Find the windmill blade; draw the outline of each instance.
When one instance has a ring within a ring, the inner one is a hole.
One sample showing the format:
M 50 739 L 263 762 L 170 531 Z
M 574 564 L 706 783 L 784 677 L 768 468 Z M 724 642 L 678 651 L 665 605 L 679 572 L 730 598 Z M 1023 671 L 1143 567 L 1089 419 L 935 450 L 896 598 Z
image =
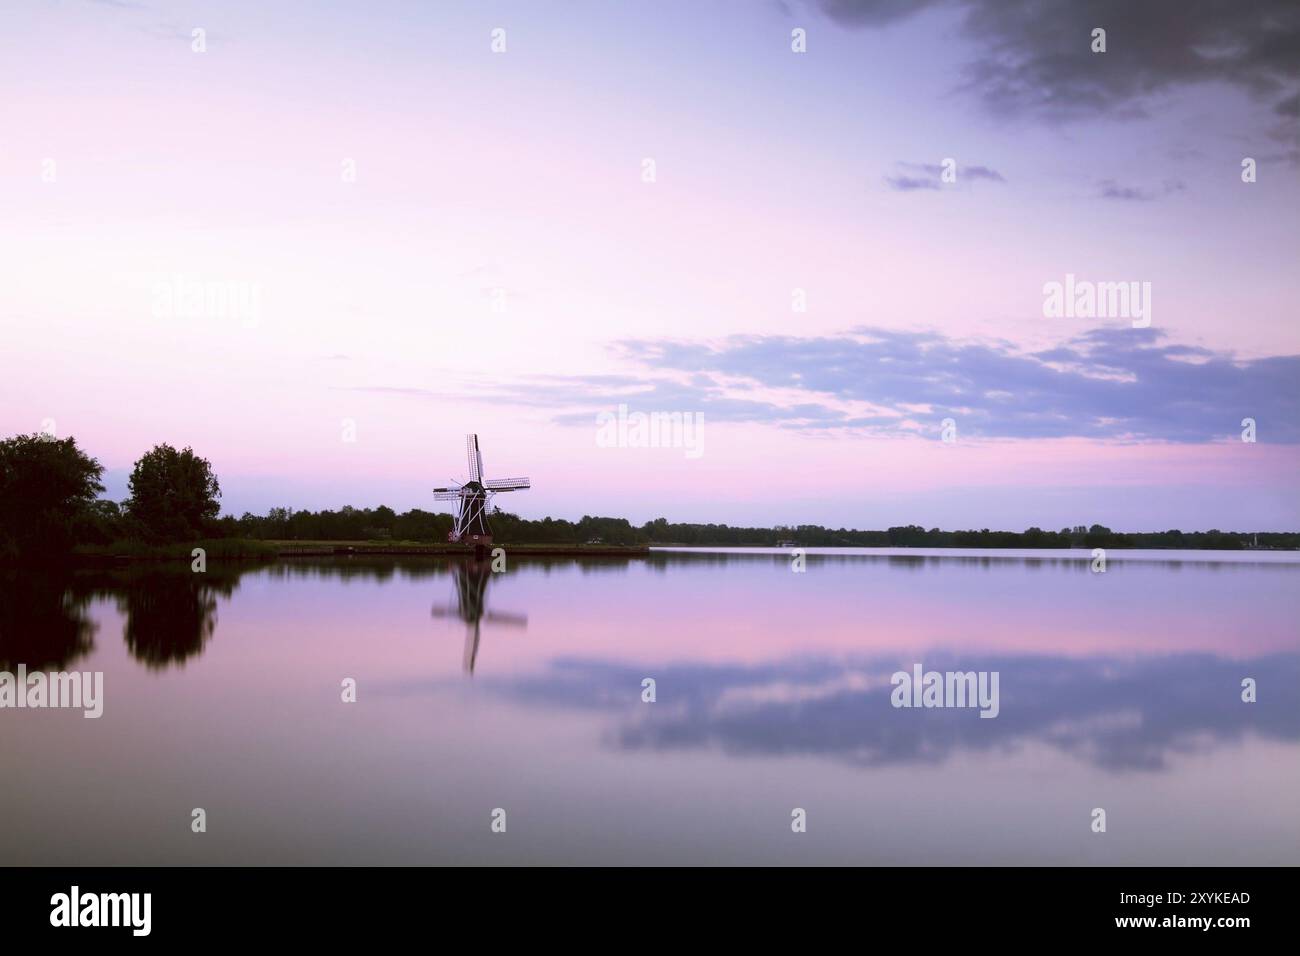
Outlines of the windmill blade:
M 477 434 L 469 434 L 466 439 L 467 457 L 470 481 L 482 481 L 482 464 L 478 446 Z
M 432 489 L 435 494 L 452 493 L 460 493 L 462 489 L 459 485 L 452 487 L 437 487 Z
M 484 488 L 496 491 L 509 491 L 526 489 L 530 489 L 530 479 L 526 477 L 514 478 L 496 479 L 483 482 Z
M 454 492 L 448 491 L 446 492 L 435 492 L 433 496 L 434 500 L 459 500 L 465 496 L 459 491 Z
M 485 613 L 484 618 L 492 623 L 526 628 L 528 623 L 527 615 L 511 612 L 501 612 L 489 611 Z

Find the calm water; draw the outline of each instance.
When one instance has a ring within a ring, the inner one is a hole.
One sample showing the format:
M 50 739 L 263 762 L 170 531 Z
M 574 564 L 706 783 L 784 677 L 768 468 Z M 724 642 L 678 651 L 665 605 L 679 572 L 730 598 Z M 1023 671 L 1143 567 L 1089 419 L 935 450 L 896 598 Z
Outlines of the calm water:
M 1300 554 L 1112 553 L 1106 574 L 1091 574 L 1085 553 L 812 552 L 802 574 L 784 553 L 669 552 L 630 562 L 512 561 L 507 573 L 440 561 L 291 563 L 198 575 L 141 568 L 60 578 L 0 577 L 0 670 L 38 666 L 105 672 L 105 716 L 88 721 L 77 711 L 0 710 L 0 862 L 25 864 L 552 863 L 805 863 L 1300 864 Z M 1000 716 L 981 720 L 976 710 L 893 709 L 888 677 L 919 662 L 927 669 L 1000 672 Z M 190 833 L 191 808 L 207 810 L 208 833 Z M 1240 701 L 1242 678 L 1258 680 L 1258 703 Z M 1091 808 L 1106 808 L 1107 833 L 1090 832 Z M 808 832 L 791 833 L 793 807 L 807 810 Z M 357 703 L 341 702 L 341 680 L 357 680 Z M 507 833 L 490 832 L 493 808 L 507 811 Z M 645 677 L 656 680 L 657 702 L 641 701 Z

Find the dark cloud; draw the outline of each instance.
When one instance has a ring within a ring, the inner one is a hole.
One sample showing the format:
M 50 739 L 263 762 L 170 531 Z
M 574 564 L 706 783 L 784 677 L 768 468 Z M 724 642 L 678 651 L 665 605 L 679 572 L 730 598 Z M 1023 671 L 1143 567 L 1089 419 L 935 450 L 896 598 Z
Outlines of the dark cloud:
M 988 167 L 977 165 L 963 167 L 960 170 L 960 175 L 968 178 L 977 180 L 981 179 L 1003 183 L 1006 182 L 1005 178 L 995 170 Z
M 894 191 L 938 190 L 943 186 L 942 180 L 943 166 L 938 164 L 907 162 L 900 161 L 897 165 L 907 170 L 924 173 L 924 176 L 900 175 L 886 177 L 885 181 Z M 977 165 L 966 166 L 958 164 L 956 168 L 956 178 L 959 183 L 980 180 L 1002 183 L 1007 182 L 1001 173 L 987 166 Z
M 1166 180 L 1158 190 L 1123 185 L 1113 180 L 1108 179 L 1101 181 L 1098 185 L 1100 198 L 1128 201 L 1149 201 L 1171 193 L 1184 191 L 1186 187 L 1183 182 L 1176 180 Z
M 1154 195 L 1147 191 L 1139 188 L 1122 186 L 1112 180 L 1106 180 L 1099 184 L 1102 198 L 1130 201 L 1148 201 L 1154 198 Z
M 927 406 L 912 417 L 934 430 L 945 416 L 955 418 L 963 435 L 1019 438 L 1080 437 L 1201 442 L 1238 435 L 1243 416 L 1266 422 L 1270 442 L 1300 443 L 1300 354 L 1243 361 L 1228 353 L 1164 343 L 1160 330 L 1121 327 L 1090 330 L 1049 351 L 1023 353 L 1007 343 L 966 343 L 931 334 L 864 328 L 836 337 L 736 336 L 715 346 L 676 342 L 627 342 L 625 353 L 655 370 L 692 374 L 707 372 L 753 383 L 754 387 L 794 389 L 823 404 L 827 414 L 801 422 L 801 427 L 903 427 L 901 418 L 864 421 L 834 409 L 829 400 L 865 403 L 903 413 L 908 407 Z
M 1292 117 L 1297 109 L 1296 86 L 1300 79 L 1300 3 L 1285 0 L 1082 0 L 821 0 L 821 7 L 829 17 L 848 27 L 875 28 L 899 21 L 928 8 L 945 7 L 956 11 L 977 53 L 962 66 L 969 86 L 992 112 L 1060 120 L 1107 114 L 1131 116 L 1145 114 L 1150 96 L 1195 83 L 1220 80 L 1273 103 L 1279 113 Z M 1095 55 L 1090 48 L 1091 31 L 1098 26 L 1107 30 L 1107 52 Z
M 1230 353 L 1166 343 L 1160 330 L 1123 327 L 1093 329 L 1050 349 L 1027 353 L 1006 342 L 963 342 L 937 334 L 862 327 L 833 337 L 735 336 L 714 344 L 662 340 L 622 342 L 618 349 L 622 357 L 643 367 L 640 374 L 584 376 L 537 376 L 503 385 L 477 387 L 454 393 L 432 389 L 373 387 L 362 390 L 444 401 L 451 398 L 545 409 L 558 423 L 592 425 L 596 413 L 626 403 L 631 411 L 697 412 L 710 421 L 753 422 L 803 430 L 855 429 L 881 434 L 938 434 L 943 418 L 953 417 L 964 437 L 1009 438 L 1083 437 L 1107 440 L 1202 442 L 1239 437 L 1242 418 L 1256 418 L 1262 442 L 1300 444 L 1300 354 L 1243 360 Z
M 620 404 L 627 404 L 630 411 L 695 412 L 704 414 L 708 421 L 745 423 L 756 422 L 799 428 L 845 426 L 852 422 L 860 426 L 886 426 L 891 418 L 884 417 L 849 419 L 820 401 L 779 404 L 761 399 L 730 396 L 706 375 L 694 375 L 687 382 L 661 377 L 603 375 L 599 376 L 533 376 L 508 385 L 484 386 L 461 392 L 413 387 L 365 386 L 347 390 L 439 401 L 460 400 L 549 410 L 554 421 L 561 424 L 594 425 L 596 412 L 613 410 Z
M 939 181 L 935 179 L 902 176 L 886 177 L 885 182 L 896 191 L 933 190 L 939 189 Z
M 921 10 L 935 5 L 940 0 L 876 0 L 870 3 L 863 0 L 821 0 L 821 7 L 831 18 L 848 25 L 877 27 L 908 17 Z

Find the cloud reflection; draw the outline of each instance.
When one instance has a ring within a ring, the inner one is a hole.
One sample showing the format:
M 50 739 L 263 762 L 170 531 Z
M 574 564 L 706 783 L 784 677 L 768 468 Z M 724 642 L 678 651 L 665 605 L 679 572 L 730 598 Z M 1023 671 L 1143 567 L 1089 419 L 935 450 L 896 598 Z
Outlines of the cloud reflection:
M 983 752 L 1036 743 L 1052 746 L 1090 764 L 1113 771 L 1162 771 L 1173 757 L 1229 745 L 1251 734 L 1291 743 L 1300 742 L 1300 707 L 1292 690 L 1300 680 L 1300 655 L 1284 654 L 1239 661 L 1208 655 L 1186 654 L 1132 660 L 1046 656 L 1007 656 L 972 659 L 925 657 L 926 670 L 995 670 L 1001 673 L 1001 714 L 994 720 L 980 720 L 976 709 L 894 709 L 889 703 L 891 673 L 912 668 L 911 660 L 814 661 L 794 660 L 753 666 L 696 664 L 654 667 L 575 659 L 556 661 L 543 675 L 492 684 L 502 693 L 530 703 L 608 711 L 613 723 L 608 736 L 614 746 L 629 751 L 717 748 L 729 754 L 762 756 L 807 755 L 828 757 L 867 767 L 914 763 L 939 763 L 963 751 Z M 632 692 L 646 675 L 656 677 L 659 702 L 645 706 Z M 1249 675 L 1265 686 L 1259 704 L 1242 703 L 1239 682 Z

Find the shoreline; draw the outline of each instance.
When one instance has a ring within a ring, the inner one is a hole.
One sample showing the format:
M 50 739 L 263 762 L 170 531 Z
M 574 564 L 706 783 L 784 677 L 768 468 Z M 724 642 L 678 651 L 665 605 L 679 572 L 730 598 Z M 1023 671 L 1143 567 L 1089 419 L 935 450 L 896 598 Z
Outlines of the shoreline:
M 475 547 L 436 544 L 424 545 L 338 544 L 321 543 L 305 545 L 283 546 L 278 548 L 277 558 L 354 556 L 428 556 L 475 557 Z M 565 556 L 588 557 L 615 556 L 647 556 L 650 552 L 650 546 L 515 544 L 494 543 L 483 547 L 483 554 L 490 558 L 492 548 L 503 548 L 509 557 L 534 556 Z
M 184 544 L 151 547 L 136 545 L 129 548 L 99 547 L 72 552 L 67 561 L 76 566 L 119 566 L 142 563 L 191 562 L 195 548 L 204 548 L 207 562 L 270 562 L 299 558 L 367 557 L 439 557 L 475 559 L 475 547 L 446 544 L 396 544 L 376 542 L 286 542 L 219 539 Z M 479 557 L 490 561 L 492 548 L 503 547 L 509 557 L 647 557 L 650 553 L 649 546 L 518 544 L 512 545 L 496 543 L 485 547 Z M 22 566 L 23 562 L 14 562 L 15 566 Z
M 211 539 L 178 545 L 97 546 L 73 552 L 64 562 L 77 566 L 120 566 L 146 563 L 191 562 L 195 548 L 204 548 L 208 562 L 270 562 L 307 558 L 368 557 L 430 557 L 475 559 L 475 547 L 436 543 L 335 542 L 323 541 L 298 542 L 239 539 Z M 1084 560 L 1091 552 L 1085 547 L 1064 549 L 990 545 L 945 547 L 899 545 L 882 547 L 785 545 L 696 545 L 655 543 L 647 545 L 563 544 L 510 544 L 498 542 L 484 547 L 478 554 L 478 560 L 490 560 L 493 547 L 504 548 L 509 557 L 644 558 L 656 553 L 720 552 L 725 553 L 786 554 L 798 549 L 810 555 L 843 552 L 941 553 L 954 557 L 966 552 L 1006 552 L 1008 556 L 1061 557 L 1064 550 Z M 1117 556 L 1134 551 L 1248 555 L 1253 554 L 1297 554 L 1300 549 L 1258 547 L 1228 550 L 1195 548 L 1111 547 L 1104 550 Z M 29 561 L 0 561 L 0 566 L 24 567 Z

